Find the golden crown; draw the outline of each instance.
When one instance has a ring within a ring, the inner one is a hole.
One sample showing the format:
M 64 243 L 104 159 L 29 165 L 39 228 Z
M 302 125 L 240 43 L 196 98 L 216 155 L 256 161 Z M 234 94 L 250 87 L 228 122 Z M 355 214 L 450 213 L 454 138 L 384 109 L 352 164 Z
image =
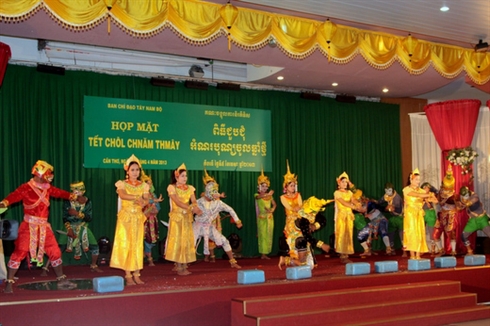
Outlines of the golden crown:
M 261 171 L 261 175 L 257 178 L 259 179 L 257 179 L 258 185 L 264 184 L 263 183 L 267 184 L 268 188 L 270 185 L 270 181 L 268 177 L 264 175 L 264 172 L 262 167 Z
M 343 178 L 347 179 L 348 182 L 349 180 L 350 182 L 349 177 L 345 171 L 336 179 L 337 183 L 337 184 L 341 184 L 340 183 Z
M 83 181 L 78 181 L 74 182 L 70 184 L 70 188 L 73 190 L 85 190 L 85 186 Z
M 54 170 L 53 166 L 46 162 L 41 160 L 38 160 L 32 169 L 32 174 L 36 174 L 43 175 L 48 171 L 54 172 Z
M 455 186 L 455 179 L 453 175 L 452 165 L 450 164 L 449 164 L 446 170 L 446 174 L 444 178 L 443 179 L 443 188 L 447 189 L 448 190 L 454 190 Z
M 284 176 L 284 178 L 283 187 L 286 188 L 286 186 L 292 182 L 297 183 L 297 177 L 292 173 L 290 171 L 288 160 L 287 161 L 287 172 Z
M 133 163 L 131 162 L 136 162 L 139 166 L 141 169 L 141 165 L 139 160 L 133 153 L 126 161 L 124 165 L 124 169 L 126 172 L 129 168 L 129 164 Z
M 174 174 L 176 178 L 179 176 L 179 171 L 185 170 L 186 172 L 187 170 L 185 164 L 186 163 L 182 163 L 175 171 Z
M 216 183 L 215 179 L 208 174 L 206 169 L 204 167 L 204 172 L 203 181 L 204 185 L 209 184 L 207 183 L 212 182 Z

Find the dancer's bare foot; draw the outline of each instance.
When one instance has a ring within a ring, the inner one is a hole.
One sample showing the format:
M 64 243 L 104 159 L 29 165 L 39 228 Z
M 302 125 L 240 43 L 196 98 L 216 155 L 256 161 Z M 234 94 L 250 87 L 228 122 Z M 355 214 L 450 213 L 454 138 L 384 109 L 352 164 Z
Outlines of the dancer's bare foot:
M 136 285 L 135 281 L 133 280 L 133 276 L 131 275 L 127 275 L 125 276 L 126 282 L 126 286 L 131 286 Z
M 9 294 L 13 293 L 13 283 L 15 283 L 14 280 L 6 280 L 6 286 L 3 292 Z
M 140 279 L 140 274 L 138 273 L 133 273 L 134 282 L 139 285 L 145 284 L 145 282 Z
M 284 256 L 280 256 L 280 259 L 278 265 L 279 269 L 282 270 L 282 265 L 285 265 L 285 258 Z

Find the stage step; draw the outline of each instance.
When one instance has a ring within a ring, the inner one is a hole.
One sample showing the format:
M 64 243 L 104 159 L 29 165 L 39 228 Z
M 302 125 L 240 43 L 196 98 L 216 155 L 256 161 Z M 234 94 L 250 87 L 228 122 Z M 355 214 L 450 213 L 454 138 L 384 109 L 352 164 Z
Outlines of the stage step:
M 435 323 L 440 325 L 442 320 L 449 322 L 458 322 L 481 319 L 490 318 L 490 307 L 476 305 L 476 294 L 460 292 L 460 282 L 454 281 L 440 281 L 438 282 L 428 282 L 337 290 L 285 295 L 244 298 L 237 298 L 232 300 L 232 326 L 266 325 L 302 325 L 306 320 L 308 325 L 342 324 L 393 324 L 394 320 L 405 320 L 410 323 L 422 321 L 425 326 L 430 318 L 436 318 Z

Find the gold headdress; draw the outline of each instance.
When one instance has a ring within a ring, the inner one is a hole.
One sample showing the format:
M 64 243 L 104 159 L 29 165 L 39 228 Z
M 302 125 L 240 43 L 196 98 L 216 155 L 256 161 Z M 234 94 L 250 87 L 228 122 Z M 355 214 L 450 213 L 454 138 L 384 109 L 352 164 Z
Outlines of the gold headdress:
M 343 178 L 347 179 L 348 183 L 350 181 L 349 178 L 349 177 L 345 171 L 336 179 L 338 185 L 340 185 L 340 183 Z
M 138 158 L 133 154 L 126 160 L 126 161 L 124 165 L 124 170 L 127 171 L 128 171 L 129 167 L 129 164 L 133 163 L 131 162 L 136 162 L 139 166 L 141 170 L 141 164 Z
M 175 171 L 174 173 L 175 177 L 178 177 L 179 175 L 179 171 L 183 170 L 187 171 L 185 164 L 186 163 L 182 163 Z
M 77 181 L 70 184 L 70 189 L 73 191 L 78 190 L 76 191 L 85 192 L 85 186 L 83 181 Z
M 203 181 L 204 185 L 209 184 L 207 183 L 212 182 L 216 183 L 215 179 L 208 174 L 206 169 L 204 167 L 204 172 Z
M 264 175 L 264 172 L 262 167 L 261 171 L 261 175 L 258 177 L 257 181 L 259 186 L 264 183 L 267 184 L 268 187 L 270 187 L 270 181 L 268 177 Z
M 455 186 L 455 179 L 453 175 L 452 165 L 450 163 L 447 168 L 445 177 L 444 178 L 441 186 L 447 190 L 454 190 Z
M 38 160 L 32 169 L 32 174 L 41 177 L 48 171 L 54 172 L 54 168 L 48 163 L 42 160 Z
M 410 175 L 410 179 L 412 180 L 416 175 L 420 175 L 419 169 L 417 168 L 413 170 Z
M 288 160 L 287 161 L 287 172 L 284 176 L 283 188 L 286 188 L 288 184 L 289 184 L 292 182 L 297 183 L 297 178 L 294 173 L 293 175 L 290 171 Z
M 307 214 L 317 213 L 326 210 L 324 206 L 333 201 L 331 200 L 328 201 L 324 199 L 319 199 L 314 196 L 313 196 L 304 201 L 302 207 L 304 212 Z

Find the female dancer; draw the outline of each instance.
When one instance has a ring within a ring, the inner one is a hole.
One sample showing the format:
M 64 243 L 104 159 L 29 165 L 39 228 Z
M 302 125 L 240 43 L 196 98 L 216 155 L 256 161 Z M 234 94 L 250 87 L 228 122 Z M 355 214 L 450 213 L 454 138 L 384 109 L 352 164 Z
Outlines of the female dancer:
M 290 172 L 289 164 L 287 161 L 287 172 L 284 176 L 283 189 L 284 194 L 280 198 L 281 202 L 285 209 L 286 219 L 284 230 L 284 235 L 285 241 L 281 240 L 280 247 L 281 254 L 280 258 L 279 267 L 284 264 L 289 265 L 290 260 L 295 260 L 299 262 L 299 257 L 297 252 L 295 249 L 296 245 L 295 242 L 297 237 L 301 236 L 301 232 L 296 227 L 295 222 L 299 215 L 298 213 L 303 204 L 301 195 L 297 190 L 297 177 Z
M 403 189 L 404 199 L 404 217 L 403 250 L 410 251 L 410 259 L 421 259 L 421 253 L 429 252 L 426 241 L 424 218 L 424 199 L 427 199 L 428 202 L 437 203 L 437 200 L 432 192 L 427 193 L 424 189 L 420 189 L 420 177 L 418 169 L 416 169 L 409 175 L 409 185 Z
M 268 177 L 264 176 L 263 169 L 261 174 L 258 178 L 258 193 L 255 194 L 255 202 L 257 217 L 258 248 L 261 255 L 261 259 L 270 259 L 268 256 L 272 249 L 272 245 L 274 222 L 273 214 L 276 208 L 276 202 L 272 196 L 274 192 L 273 190 L 269 190 L 270 184 Z
M 141 175 L 144 174 L 140 163 L 137 157 L 133 155 L 126 161 L 124 168 L 126 175 L 126 180 L 120 180 L 116 182 L 117 193 L 121 202 L 121 207 L 118 213 L 117 220 L 114 244 L 110 262 L 110 267 L 121 269 L 125 271 L 126 285 L 145 284 L 140 278 L 140 272 L 143 267 L 143 253 L 144 223 L 146 218 L 141 208 L 148 204 L 149 192 L 149 188 L 148 184 L 140 180 Z
M 196 252 L 194 244 L 193 221 L 193 214 L 202 214 L 202 212 L 197 206 L 194 187 L 187 184 L 187 173 L 185 164 L 181 164 L 172 174 L 172 182 L 167 189 L 168 194 L 171 200 L 170 203 L 169 222 L 166 249 L 165 252 L 165 259 L 176 263 L 176 270 L 178 275 L 188 275 L 192 273 L 187 268 L 188 263 L 196 261 Z
M 353 194 L 349 189 L 350 181 L 348 176 L 344 171 L 337 179 L 338 190 L 334 191 L 335 207 L 335 251 L 340 254 L 341 263 L 351 263 L 347 256 L 354 253 L 353 238 L 353 226 L 355 218 L 354 215 L 353 210 L 361 212 L 366 211 L 358 204 L 360 203 L 353 199 Z

